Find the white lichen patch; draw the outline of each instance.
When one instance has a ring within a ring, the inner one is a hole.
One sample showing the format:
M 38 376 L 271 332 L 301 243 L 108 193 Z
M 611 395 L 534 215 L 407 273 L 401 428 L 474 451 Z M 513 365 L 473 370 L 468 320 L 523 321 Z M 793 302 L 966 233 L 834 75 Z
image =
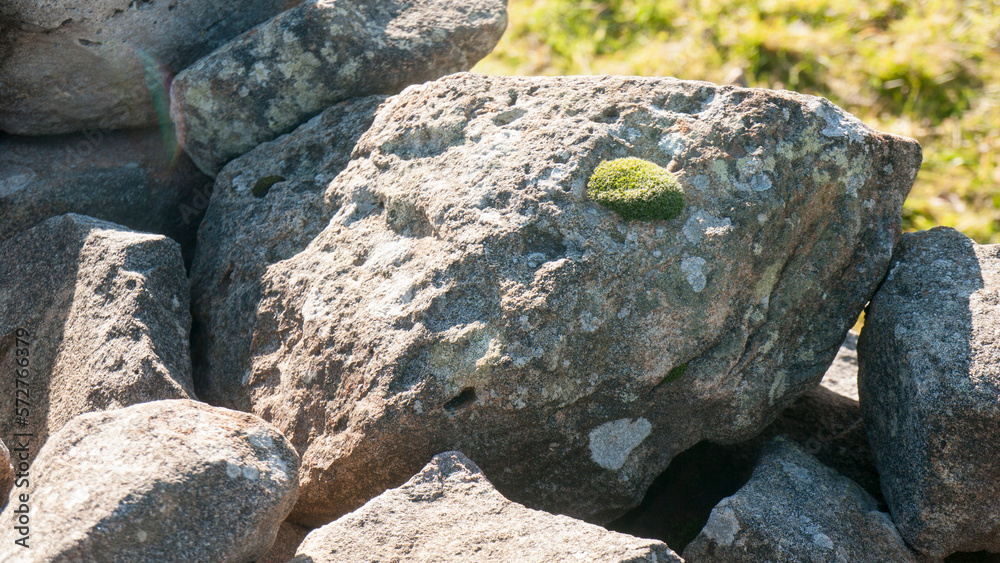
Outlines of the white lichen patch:
M 706 259 L 699 257 L 690 257 L 684 259 L 681 264 L 681 270 L 685 275 L 687 281 L 695 293 L 699 293 L 705 288 L 707 281 L 706 275 L 704 274 L 703 269 L 706 263 Z
M 666 133 L 658 144 L 660 149 L 672 156 L 677 156 L 687 147 L 687 140 L 683 135 L 675 133 Z
M 718 545 L 725 546 L 732 545 L 741 527 L 738 519 L 733 509 L 728 506 L 729 498 L 723 500 L 713 509 L 709 519 L 702 531 L 703 534 Z
M 856 198 L 858 197 L 858 191 L 863 185 L 865 180 L 865 176 L 861 174 L 852 174 L 846 179 L 845 184 L 846 193 L 850 196 Z
M 617 470 L 622 468 L 633 450 L 650 434 L 653 425 L 646 419 L 641 417 L 634 421 L 624 418 L 608 422 L 592 430 L 589 434 L 589 447 L 591 454 L 591 459 L 601 467 L 610 470 Z
M 824 120 L 826 126 L 820 131 L 821 135 L 832 138 L 844 137 L 853 142 L 861 141 L 867 135 L 867 128 L 861 121 L 841 110 L 824 98 L 817 98 L 807 103 L 807 107 Z
M 732 224 L 728 217 L 719 218 L 704 210 L 699 210 L 692 214 L 682 229 L 683 234 L 691 244 L 698 244 L 704 236 L 711 237 L 723 235 L 732 230 Z

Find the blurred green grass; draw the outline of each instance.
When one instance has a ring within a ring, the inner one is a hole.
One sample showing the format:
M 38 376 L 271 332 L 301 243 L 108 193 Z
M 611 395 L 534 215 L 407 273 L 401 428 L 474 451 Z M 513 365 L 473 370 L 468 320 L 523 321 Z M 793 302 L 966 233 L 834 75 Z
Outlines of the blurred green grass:
M 1000 84 L 1000 0 L 923 0 L 904 2 L 893 0 L 687 0 L 509 0 L 510 25 L 498 48 L 472 70 L 490 74 L 523 75 L 616 74 L 674 77 L 795 91 L 824 96 L 877 129 L 916 138 L 924 149 L 924 164 L 903 210 L 903 230 L 920 230 L 943 224 L 959 229 L 979 243 L 1000 243 Z

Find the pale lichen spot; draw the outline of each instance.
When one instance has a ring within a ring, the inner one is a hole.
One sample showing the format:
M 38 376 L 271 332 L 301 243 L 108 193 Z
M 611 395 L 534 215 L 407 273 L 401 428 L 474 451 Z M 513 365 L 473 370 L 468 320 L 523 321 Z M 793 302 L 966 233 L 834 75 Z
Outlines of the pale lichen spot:
M 706 275 L 704 274 L 703 269 L 706 263 L 706 259 L 699 257 L 690 257 L 683 260 L 681 264 L 681 270 L 685 275 L 687 281 L 695 293 L 699 293 L 705 288 L 707 281 Z
M 856 118 L 844 112 L 825 99 L 817 98 L 807 103 L 807 107 L 824 120 L 825 126 L 820 132 L 821 135 L 832 138 L 844 137 L 853 142 L 857 142 L 864 138 L 866 131 L 864 124 Z
M 728 546 L 733 543 L 741 527 L 739 522 L 733 509 L 728 506 L 728 499 L 724 499 L 713 509 L 709 519 L 702 531 L 703 534 L 718 545 L 723 546 Z
M 683 233 L 689 242 L 693 244 L 698 244 L 704 236 L 712 237 L 727 234 L 732 228 L 732 224 L 728 217 L 719 218 L 704 210 L 698 210 L 689 218 L 682 229 Z
M 845 185 L 846 193 L 850 196 L 856 198 L 858 197 L 858 190 L 864 185 L 865 177 L 861 174 L 853 174 L 847 178 Z
M 633 421 L 627 418 L 620 419 L 608 422 L 597 427 L 589 433 L 589 447 L 591 454 L 591 459 L 600 466 L 609 470 L 617 470 L 622 468 L 633 450 L 650 434 L 653 425 L 646 419 L 641 417 Z
M 671 156 L 675 156 L 681 153 L 686 148 L 687 142 L 686 138 L 682 135 L 674 133 L 666 133 L 659 143 L 660 149 Z

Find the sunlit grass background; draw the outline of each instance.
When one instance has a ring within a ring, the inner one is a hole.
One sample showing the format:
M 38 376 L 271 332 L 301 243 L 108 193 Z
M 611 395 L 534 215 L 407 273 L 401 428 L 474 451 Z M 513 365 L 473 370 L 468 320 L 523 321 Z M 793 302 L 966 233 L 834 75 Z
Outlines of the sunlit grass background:
M 877 129 L 916 138 L 924 149 L 924 163 L 903 212 L 903 230 L 918 230 L 940 225 L 953 226 L 980 243 L 1000 243 L 1000 0 L 928 0 L 904 2 L 889 0 L 603 0 L 508 0 L 510 26 L 494 52 L 472 70 L 489 74 L 524 75 L 612 74 L 668 76 L 775 89 L 787 89 L 826 97 Z

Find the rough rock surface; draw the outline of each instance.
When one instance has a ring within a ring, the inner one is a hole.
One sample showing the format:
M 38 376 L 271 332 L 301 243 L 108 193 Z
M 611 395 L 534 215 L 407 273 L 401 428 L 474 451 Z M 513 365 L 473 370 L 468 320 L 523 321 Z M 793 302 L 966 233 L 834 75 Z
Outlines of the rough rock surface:
M 122 407 L 153 400 L 194 397 L 188 339 L 190 323 L 187 284 L 178 244 L 162 236 L 135 232 L 118 225 L 70 213 L 50 219 L 0 244 L 0 365 L 24 368 L 23 385 L 15 384 L 13 372 L 6 391 L 0 394 L 0 410 L 13 416 L 0 416 L 0 439 L 14 448 L 14 433 L 33 432 L 32 456 L 48 435 L 79 414 Z M 16 399 L 29 402 L 24 422 L 12 415 L 26 405 Z
M 459 452 L 447 452 L 435 456 L 424 469 L 399 488 L 386 491 L 357 510 L 309 534 L 290 563 L 354 563 L 363 561 L 428 562 L 462 561 L 477 562 L 513 562 L 536 563 L 557 561 L 644 562 L 683 562 L 662 542 L 620 534 L 564 516 L 558 516 L 527 508 L 503 497 L 474 463 Z
M 858 401 L 857 375 L 858 371 L 857 346 L 858 334 L 851 330 L 847 335 L 833 362 L 821 382 L 822 386 L 839 395 Z
M 109 132 L 94 130 L 72 135 L 39 138 L 0 136 L 0 218 L 0 242 L 50 217 L 67 213 L 77 213 L 117 223 L 136 230 L 167 235 L 181 244 L 184 250 L 192 248 L 199 222 L 204 213 L 211 190 L 210 179 L 200 173 L 187 156 L 168 144 L 158 130 Z
M 261 279 L 268 265 L 298 254 L 326 226 L 334 211 L 325 199 L 326 186 L 350 162 L 350 153 L 359 138 L 370 126 L 382 96 L 372 96 L 334 105 L 293 132 L 256 148 L 227 165 L 216 179 L 208 211 L 199 229 L 197 250 L 191 273 L 191 290 L 195 331 L 194 337 L 195 377 L 199 395 L 209 402 L 225 402 L 210 385 L 215 382 L 209 375 L 217 371 L 249 370 L 249 336 L 252 332 Z
M 459 448 L 475 456 L 505 496 L 534 507 L 598 522 L 608 521 L 638 503 L 650 482 L 676 454 L 703 439 L 737 443 L 757 433 L 798 396 L 816 386 L 883 274 L 899 231 L 900 207 L 920 164 L 920 150 L 914 141 L 875 132 L 823 99 L 789 93 L 721 87 L 706 83 L 619 77 L 515 78 L 461 74 L 409 89 L 385 103 L 354 151 L 355 158 L 328 188 L 327 201 L 339 211 L 304 252 L 267 268 L 251 338 L 249 369 L 239 360 L 210 374 L 225 403 L 245 407 L 275 423 L 303 454 L 302 491 L 295 521 L 315 526 L 352 510 L 383 490 L 407 480 L 433 452 Z M 672 221 L 627 222 L 585 197 L 586 180 L 601 161 L 627 156 L 642 157 L 675 172 L 685 192 L 686 210 Z
M 167 120 L 169 77 L 249 28 L 298 3 L 292 0 L 70 0 L 5 0 L 0 8 L 0 31 L 4 32 L 0 54 L 0 130 L 27 135 L 67 133 L 92 128 L 118 129 L 148 126 Z
M 766 448 L 750 482 L 734 495 L 725 499 L 714 508 L 707 524 L 699 535 L 684 551 L 684 559 L 696 562 L 722 562 L 797 561 L 824 562 L 868 561 L 917 562 L 916 558 L 900 536 L 888 514 L 878 511 L 875 501 L 856 484 L 821 464 L 790 441 L 778 437 Z
M 309 0 L 236 39 L 178 75 L 171 89 L 171 116 L 180 129 L 183 144 L 201 170 L 214 176 L 226 162 L 281 134 L 286 133 L 334 103 L 355 97 L 377 94 L 395 94 L 408 85 L 428 81 L 450 73 L 467 70 L 493 49 L 506 27 L 506 0 Z
M 108 412 L 83 414 L 69 422 L 45 444 L 31 468 L 33 487 L 30 497 L 30 550 L 14 544 L 17 533 L 9 524 L 0 528 L 0 560 L 11 563 L 42 561 L 171 562 L 248 562 L 262 555 L 273 542 L 279 525 L 294 503 L 297 492 L 297 454 L 284 437 L 258 417 L 189 400 L 154 401 Z M 10 502 L 0 516 L 6 524 L 13 521 L 17 504 Z
M 866 427 L 882 481 L 882 490 L 901 533 L 915 548 L 934 556 L 945 556 L 956 551 L 1000 551 L 1000 386 L 1000 245 L 980 246 L 952 228 L 937 229 L 904 235 L 893 256 L 890 272 L 866 311 L 866 322 L 859 341 L 859 388 Z

